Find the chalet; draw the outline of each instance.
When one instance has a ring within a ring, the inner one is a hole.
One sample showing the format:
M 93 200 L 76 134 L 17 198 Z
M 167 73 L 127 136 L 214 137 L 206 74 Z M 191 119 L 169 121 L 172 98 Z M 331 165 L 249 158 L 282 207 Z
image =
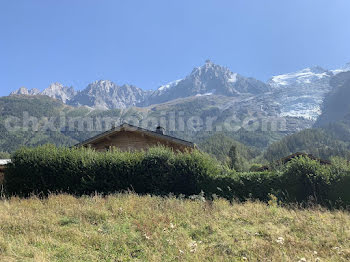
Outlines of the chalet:
M 315 160 L 319 162 L 323 165 L 330 165 L 331 163 L 330 161 L 322 159 L 316 157 L 311 154 L 310 154 L 299 152 L 293 154 L 283 158 L 279 160 L 279 163 L 286 164 L 292 160 L 293 159 L 299 157 L 306 157 L 312 160 Z
M 187 141 L 170 136 L 164 134 L 164 130 L 162 127 L 158 127 L 155 131 L 145 129 L 128 124 L 125 123 L 117 127 L 115 127 L 108 131 L 91 138 L 76 145 L 76 147 L 90 147 L 96 150 L 102 152 L 114 147 L 119 149 L 123 151 L 131 151 L 146 150 L 151 147 L 158 146 L 164 146 L 172 148 L 175 151 L 180 151 L 182 152 L 196 148 L 195 144 Z
M 291 161 L 292 160 L 298 157 L 306 157 L 312 160 L 315 160 L 319 162 L 320 164 L 325 165 L 330 165 L 331 163 L 330 161 L 322 159 L 316 157 L 311 154 L 310 154 L 299 152 L 292 154 L 281 159 L 275 162 L 274 164 L 279 165 L 284 165 Z M 256 171 L 264 171 L 271 170 L 271 166 L 262 166 Z

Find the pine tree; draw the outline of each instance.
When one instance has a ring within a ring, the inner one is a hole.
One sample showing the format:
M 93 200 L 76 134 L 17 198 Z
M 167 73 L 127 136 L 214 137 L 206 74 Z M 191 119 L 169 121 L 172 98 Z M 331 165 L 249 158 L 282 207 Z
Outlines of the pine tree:
M 235 145 L 232 145 L 230 149 L 228 154 L 230 163 L 229 162 L 230 168 L 231 168 L 237 171 L 240 171 L 240 162 L 238 153 L 237 148 Z

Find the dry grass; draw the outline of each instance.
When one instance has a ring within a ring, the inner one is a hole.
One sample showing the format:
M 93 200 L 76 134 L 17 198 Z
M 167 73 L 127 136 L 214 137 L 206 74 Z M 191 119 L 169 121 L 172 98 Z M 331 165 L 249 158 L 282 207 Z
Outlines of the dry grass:
M 42 201 L 36 198 L 24 199 L 14 198 L 0 201 L 0 261 L 7 261 L 300 261 L 350 261 L 350 214 L 342 211 L 330 211 L 319 209 L 288 209 L 272 205 L 248 202 L 241 204 L 231 204 L 223 199 L 212 202 L 206 202 L 124 194 L 103 198 L 98 196 L 78 198 L 67 195 L 54 195 Z

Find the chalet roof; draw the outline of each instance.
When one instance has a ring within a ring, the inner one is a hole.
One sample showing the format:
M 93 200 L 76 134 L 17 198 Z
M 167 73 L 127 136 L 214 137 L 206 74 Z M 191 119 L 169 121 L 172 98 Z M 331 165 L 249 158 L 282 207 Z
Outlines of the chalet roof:
M 115 127 L 108 131 L 102 133 L 75 145 L 76 147 L 83 146 L 87 145 L 104 138 L 119 132 L 122 131 L 129 131 L 143 133 L 148 135 L 152 137 L 164 140 L 167 140 L 171 142 L 180 144 L 193 148 L 195 148 L 195 144 L 191 142 L 160 133 L 139 127 L 131 125 L 127 123 L 123 123 L 122 125 Z
M 0 159 L 0 167 L 2 165 L 6 165 L 10 163 L 11 163 L 11 159 Z
M 297 157 L 307 157 L 313 160 L 316 160 L 320 162 L 321 164 L 325 164 L 326 165 L 331 164 L 331 162 L 326 160 L 322 159 L 316 157 L 311 154 L 310 154 L 299 152 L 292 154 L 279 160 L 279 162 L 283 163 L 284 164 L 288 162 Z
M 330 161 L 322 159 L 316 157 L 311 154 L 309 154 L 301 152 L 298 152 L 282 158 L 274 162 L 277 164 L 286 164 L 295 158 L 300 157 L 307 157 L 312 160 L 315 160 L 319 162 L 323 165 L 330 165 L 331 163 Z M 266 165 L 259 168 L 258 167 L 258 171 L 264 171 L 272 169 L 270 165 Z

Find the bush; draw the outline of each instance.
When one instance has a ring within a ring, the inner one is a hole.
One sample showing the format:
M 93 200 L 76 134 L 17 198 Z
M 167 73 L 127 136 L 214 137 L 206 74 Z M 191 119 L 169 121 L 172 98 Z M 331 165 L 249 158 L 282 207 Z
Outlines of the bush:
M 322 165 L 317 160 L 313 160 L 306 157 L 299 157 L 294 159 L 293 159 L 286 165 L 281 178 L 282 191 L 284 200 L 290 202 L 298 202 L 307 201 L 312 199 L 318 203 L 324 203 L 327 199 L 328 193 L 331 185 L 332 177 L 330 166 Z
M 331 171 L 333 175 L 331 184 L 332 184 L 327 198 L 328 198 L 329 202 L 337 207 L 344 206 L 350 206 L 350 165 L 349 161 L 338 157 L 336 157 L 331 159 L 332 164 Z
M 0 159 L 10 159 L 11 155 L 9 153 L 0 151 Z
M 269 199 L 269 195 L 273 193 L 275 194 L 279 188 L 279 183 L 278 174 L 265 171 L 267 172 L 253 172 L 233 173 L 229 176 L 214 179 L 218 190 L 217 194 L 226 198 L 230 199 L 234 198 L 240 201 L 244 201 L 248 199 L 257 199 L 261 201 L 266 201 Z

